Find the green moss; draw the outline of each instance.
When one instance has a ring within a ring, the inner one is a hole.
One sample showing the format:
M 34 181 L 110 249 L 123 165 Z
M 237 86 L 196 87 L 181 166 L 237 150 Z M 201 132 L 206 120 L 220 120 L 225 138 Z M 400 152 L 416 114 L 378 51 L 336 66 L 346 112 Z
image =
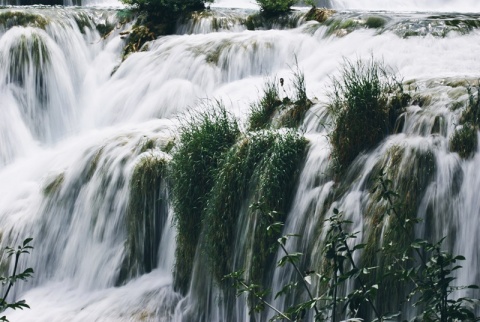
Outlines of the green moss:
M 334 79 L 329 108 L 335 122 L 334 129 L 330 136 L 330 140 L 333 148 L 333 155 L 340 169 L 346 169 L 361 152 L 374 148 L 387 134 L 392 133 L 396 118 L 402 111 L 403 96 L 395 77 L 382 65 L 372 60 L 366 63 L 359 61 L 352 63 L 347 61 L 343 68 L 341 79 Z M 388 104 L 388 98 L 393 96 L 392 104 Z
M 279 236 L 268 236 L 265 229 L 274 221 L 283 221 L 288 210 L 296 176 L 299 168 L 299 163 L 303 160 L 305 149 L 307 143 L 305 139 L 294 132 L 277 132 L 268 131 L 251 133 L 235 145 L 228 153 L 219 171 L 208 202 L 207 212 L 204 220 L 205 224 L 205 246 L 212 272 L 217 281 L 221 281 L 223 276 L 233 271 L 232 257 L 236 230 L 239 226 L 242 206 L 247 199 L 250 206 L 247 213 L 251 231 L 247 234 L 252 238 L 248 246 L 253 247 L 252 258 L 248 258 L 248 273 L 252 281 L 260 282 L 272 258 L 269 249 Z
M 45 196 L 49 196 L 59 191 L 64 181 L 65 177 L 64 178 L 64 173 L 62 173 L 56 176 L 45 185 L 43 189 L 43 192 Z
M 153 153 L 146 153 L 139 158 L 141 158 L 135 167 L 131 178 L 129 199 L 126 218 L 126 222 L 128 235 L 125 247 L 126 253 L 120 274 L 118 283 L 120 284 L 130 278 L 152 270 L 157 266 L 158 258 L 158 247 L 160 243 L 161 234 L 168 214 L 168 203 L 166 193 L 166 184 L 165 180 L 168 161 L 164 155 L 157 155 Z
M 466 159 L 471 158 L 477 150 L 478 145 L 477 128 L 467 122 L 461 129 L 455 131 L 450 141 L 450 151 L 458 153 L 461 158 Z
M 370 16 L 366 19 L 365 23 L 366 27 L 375 29 L 384 27 L 387 21 L 383 17 L 377 16 Z
M 0 13 L 0 24 L 4 26 L 7 30 L 8 29 L 14 26 L 21 26 L 25 27 L 30 26 L 45 29 L 48 22 L 46 18 L 41 15 L 37 14 L 33 14 L 25 12 L 15 11 L 9 11 Z
M 335 34 L 339 35 L 343 34 L 340 32 L 343 31 L 346 33 L 349 33 L 353 31 L 357 28 L 358 24 L 358 21 L 352 19 L 334 18 L 330 18 L 325 21 L 325 25 L 329 26 L 326 32 L 326 35 L 331 35 Z
M 177 246 L 175 256 L 176 263 L 174 273 L 174 280 L 175 288 L 186 293 L 188 286 L 199 237 L 202 226 L 203 214 L 207 204 L 207 197 L 215 183 L 215 173 L 226 152 L 235 142 L 239 134 L 238 124 L 227 113 L 221 105 L 205 113 L 192 115 L 190 119 L 186 120 L 182 126 L 179 141 L 174 151 L 171 166 L 171 178 L 173 197 L 173 204 L 175 211 L 174 222 L 177 228 Z

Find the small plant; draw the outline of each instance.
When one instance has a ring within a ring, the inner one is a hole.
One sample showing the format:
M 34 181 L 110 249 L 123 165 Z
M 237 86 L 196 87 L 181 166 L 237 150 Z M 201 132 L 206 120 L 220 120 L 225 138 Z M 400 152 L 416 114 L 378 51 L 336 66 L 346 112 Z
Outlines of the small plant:
M 22 254 L 29 254 L 31 249 L 34 248 L 29 244 L 34 239 L 28 238 L 23 241 L 22 245 L 20 245 L 16 248 L 6 247 L 5 251 L 8 257 L 14 256 L 14 259 L 12 275 L 8 276 L 9 277 L 0 276 L 0 280 L 2 285 L 6 285 L 6 289 L 0 301 L 0 313 L 4 312 L 7 309 L 19 309 L 30 308 L 28 304 L 26 304 L 25 300 L 22 300 L 11 303 L 8 302 L 8 296 L 14 285 L 17 281 L 21 280 L 25 281 L 32 276 L 34 272 L 32 268 L 27 268 L 21 273 L 17 273 L 19 260 Z M 0 321 L 9 321 L 5 316 L 0 317 Z

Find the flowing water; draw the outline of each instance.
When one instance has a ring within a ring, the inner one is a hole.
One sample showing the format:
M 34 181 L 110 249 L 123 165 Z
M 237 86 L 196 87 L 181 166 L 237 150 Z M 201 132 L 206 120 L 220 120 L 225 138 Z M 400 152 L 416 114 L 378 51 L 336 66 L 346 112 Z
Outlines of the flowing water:
M 177 35 L 162 37 L 150 43 L 146 50 L 133 54 L 122 62 L 123 37 L 120 33 L 131 28 L 132 22 L 121 22 L 116 9 L 86 6 L 119 6 L 118 2 L 85 2 L 83 7 L 9 7 L 0 10 L 0 230 L 2 247 L 17 244 L 27 237 L 33 237 L 34 251 L 22 259 L 21 267 L 34 267 L 34 277 L 27 283 L 18 282 L 13 296 L 25 299 L 32 309 L 7 312 L 8 319 L 15 321 L 249 321 L 245 299 L 239 298 L 234 306 L 209 277 L 201 251 L 196 254 L 189 291 L 185 295 L 175 291 L 172 282 L 176 230 L 171 224 L 173 213 L 166 183 L 159 178 L 153 204 L 144 204 L 153 213 L 145 218 L 135 236 L 146 243 L 138 252 L 149 258 L 148 265 L 141 265 L 129 248 L 131 224 L 129 213 L 135 169 L 144 162 L 169 162 L 168 146 L 175 140 L 179 117 L 190 110 L 207 108 L 207 100 L 221 100 L 232 113 L 245 123 L 252 102 L 259 98 L 266 78 L 285 78 L 285 96 L 293 93 L 292 79 L 296 66 L 305 74 L 308 95 L 315 102 L 300 128 L 310 143 L 284 230 L 303 235 L 288 249 L 305 252 L 308 263 L 318 263 L 324 234 L 319 228 L 333 206 L 343 210 L 353 222 L 352 231 L 360 231 L 358 239 L 367 239 L 372 230 L 372 219 L 366 214 L 371 202 L 370 179 L 378 164 L 389 162 L 392 149 L 400 150 L 398 186 L 416 187 L 416 215 L 424 220 L 415 233 L 437 240 L 445 235 L 448 249 L 467 258 L 457 278 L 460 285 L 480 284 L 480 256 L 477 246 L 480 242 L 480 177 L 476 172 L 480 164 L 480 152 L 467 161 L 449 150 L 449 142 L 468 98 L 467 87 L 476 85 L 480 76 L 480 45 L 479 2 L 471 0 L 393 1 L 369 0 L 334 0 L 321 3 L 339 10 L 329 25 L 303 21 L 304 8 L 284 20 L 259 23 L 255 31 L 247 30 L 247 17 L 259 10 L 252 1 L 223 1 L 212 5 L 210 12 L 177 24 Z M 330 148 L 327 137 L 332 128 L 325 106 L 332 77 L 338 76 L 344 60 L 368 59 L 372 56 L 390 66 L 403 78 L 406 90 L 420 98 L 407 107 L 402 131 L 387 137 L 376 149 L 358 157 L 352 166 L 343 194 L 336 195 L 334 178 L 328 174 L 331 165 Z M 277 291 L 294 273 L 288 270 L 271 270 L 269 284 Z M 384 18 L 385 26 L 374 29 L 365 27 L 365 21 L 371 16 Z M 102 38 L 96 25 L 113 25 L 113 31 Z M 19 18 L 5 18 L 15 12 L 30 16 L 27 22 Z M 266 322 L 274 313 L 267 310 L 256 318 Z M 274 300 L 281 309 L 290 300 Z M 236 258 L 240 261 L 243 251 L 238 245 Z M 152 225 L 155 233 L 146 235 Z M 408 184 L 416 177 L 415 185 Z

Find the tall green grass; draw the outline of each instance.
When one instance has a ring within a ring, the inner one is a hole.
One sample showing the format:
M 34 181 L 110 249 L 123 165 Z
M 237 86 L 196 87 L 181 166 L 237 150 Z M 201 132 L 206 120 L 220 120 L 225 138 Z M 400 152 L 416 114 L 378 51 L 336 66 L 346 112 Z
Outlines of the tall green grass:
M 333 155 L 341 169 L 348 167 L 361 152 L 374 148 L 385 136 L 392 132 L 393 123 L 396 117 L 392 117 L 392 105 L 388 104 L 389 97 L 401 91 L 401 87 L 392 72 L 382 64 L 372 59 L 366 62 L 359 60 L 355 62 L 345 61 L 340 78 L 334 78 L 330 98 L 329 109 L 334 119 L 334 129 L 330 136 L 331 143 L 333 147 Z
M 249 120 L 249 130 L 254 131 L 268 128 L 271 124 L 272 118 L 275 112 L 282 104 L 279 94 L 279 90 L 276 79 L 274 79 L 266 82 L 263 89 L 263 95 L 261 99 L 257 102 L 251 105 L 251 114 Z
M 249 245 L 254 247 L 253 256 L 250 262 L 249 275 L 255 280 L 260 280 L 271 256 L 268 251 L 269 247 L 274 243 L 275 236 L 266 236 L 266 227 L 274 220 L 283 220 L 288 209 L 300 163 L 303 159 L 307 142 L 303 137 L 292 131 L 280 132 L 276 131 L 253 132 L 242 138 L 228 153 L 219 171 L 208 202 L 208 206 L 205 218 L 205 248 L 209 264 L 216 280 L 220 281 L 225 275 L 233 271 L 233 256 L 236 238 L 240 238 L 237 234 L 239 227 L 249 230 L 241 224 L 247 222 L 254 226 L 254 231 L 249 234 L 253 239 Z M 247 219 L 241 219 L 242 213 L 248 215 Z M 278 218 L 270 218 L 271 213 Z
M 174 284 L 175 288 L 185 293 L 188 287 L 202 224 L 203 216 L 207 203 L 207 198 L 215 182 L 215 174 L 226 152 L 235 142 L 239 134 L 238 124 L 226 111 L 220 103 L 205 112 L 192 114 L 184 119 L 180 131 L 179 143 L 173 153 L 170 170 L 171 174 L 171 183 L 173 195 L 173 204 L 175 212 L 174 223 L 177 228 L 177 246 L 175 255 Z

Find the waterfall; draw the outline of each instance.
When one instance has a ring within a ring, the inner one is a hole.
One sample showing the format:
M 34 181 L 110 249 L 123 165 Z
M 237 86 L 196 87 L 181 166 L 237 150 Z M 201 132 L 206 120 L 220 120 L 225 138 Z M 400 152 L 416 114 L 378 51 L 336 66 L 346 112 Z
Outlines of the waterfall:
M 458 285 L 480 284 L 478 243 L 480 234 L 479 180 L 476 171 L 480 163 L 480 152 L 466 159 L 453 152 L 449 142 L 462 123 L 462 113 L 471 97 L 476 99 L 479 74 L 480 26 L 477 21 L 480 5 L 472 0 L 430 1 L 331 0 L 318 3 L 338 10 L 327 22 L 305 21 L 302 6 L 284 18 L 273 21 L 258 16 L 258 6 L 250 0 L 235 1 L 223 0 L 212 4 L 210 11 L 179 20 L 175 34 L 158 38 L 123 60 L 124 32 L 131 29 L 134 21 L 122 21 L 117 7 L 118 1 L 82 2 L 83 7 L 1 7 L 0 13 L 0 247 L 13 246 L 32 236 L 35 249 L 21 258 L 20 267 L 35 269 L 32 280 L 17 283 L 12 297 L 25 299 L 32 309 L 5 312 L 10 321 L 268 321 L 275 313 L 268 309 L 249 317 L 248 300 L 214 280 L 205 245 L 216 232 L 203 227 L 194 246 L 185 289 L 177 289 L 174 280 L 184 263 L 176 263 L 178 224 L 168 168 L 181 139 L 179 131 L 195 115 L 210 111 L 218 102 L 237 121 L 241 138 L 230 145 L 225 167 L 216 169 L 224 177 L 211 184 L 213 193 L 205 204 L 206 212 L 221 209 L 224 200 L 235 199 L 235 206 L 225 205 L 224 219 L 229 222 L 229 253 L 217 257 L 222 269 L 246 269 L 248 277 L 256 277 L 274 292 L 266 299 L 281 310 L 307 296 L 302 290 L 283 298 L 273 297 L 285 284 L 297 278 L 292 267 L 274 268 L 283 255 L 280 249 L 264 257 L 261 211 L 253 206 L 276 188 L 263 183 L 276 176 L 269 163 L 283 164 L 287 151 L 298 161 L 285 189 L 289 193 L 277 204 L 269 198 L 272 207 L 283 208 L 283 232 L 301 235 L 288 241 L 286 249 L 304 254 L 300 262 L 307 269 L 321 270 L 326 230 L 325 221 L 336 207 L 353 223 L 347 229 L 358 233 L 357 240 L 370 243 L 370 250 L 381 244 L 381 233 L 394 224 L 392 219 L 379 216 L 384 207 L 373 189 L 381 168 L 389 170 L 394 189 L 409 196 L 405 210 L 423 220 L 415 227 L 415 236 L 437 241 L 446 235 L 445 248 L 466 258 L 456 276 Z M 370 150 L 362 152 L 348 168 L 341 183 L 334 174 L 331 143 L 332 117 L 327 106 L 333 78 L 340 77 L 344 62 L 373 58 L 391 67 L 412 99 L 399 119 L 403 124 Z M 248 128 L 251 105 L 260 99 L 266 82 L 284 81 L 278 94 L 284 102 L 296 96 L 295 72 L 302 71 L 311 105 L 296 130 L 276 129 L 254 131 Z M 381 19 L 380 27 L 369 28 L 368 18 Z M 297 143 L 295 153 L 284 148 L 285 141 Z M 417 313 L 405 305 L 406 319 Z M 202 189 L 208 182 L 197 182 Z M 2 264 L 1 273 L 9 268 Z

